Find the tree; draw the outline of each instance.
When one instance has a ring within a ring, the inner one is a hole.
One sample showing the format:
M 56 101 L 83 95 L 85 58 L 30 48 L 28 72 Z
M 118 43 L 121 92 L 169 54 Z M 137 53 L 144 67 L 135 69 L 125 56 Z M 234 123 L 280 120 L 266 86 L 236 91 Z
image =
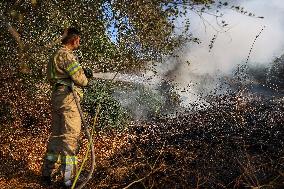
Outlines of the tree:
M 16 61 L 19 65 L 20 71 L 26 73 L 31 72 L 42 77 L 44 67 L 48 57 L 49 51 L 53 49 L 55 45 L 60 42 L 60 34 L 67 26 L 75 26 L 81 28 L 83 35 L 82 58 L 82 62 L 91 65 L 97 65 L 102 71 L 113 70 L 131 70 L 143 67 L 147 61 L 154 60 L 160 60 L 161 56 L 169 54 L 186 39 L 180 35 L 173 35 L 174 24 L 174 20 L 183 14 L 186 14 L 188 9 L 209 9 L 211 1 L 203 0 L 190 1 L 162 0 L 116 0 L 112 1 L 106 0 L 77 1 L 73 0 L 69 1 L 52 1 L 32 0 L 28 1 L 18 0 L 11 1 L 2 1 L 0 5 L 2 17 L 1 22 L 1 37 L 3 40 L 1 47 L 1 56 L 5 56 L 5 63 L 10 64 L 11 60 Z M 12 48 L 17 44 L 17 48 Z
M 2 1 L 0 3 L 0 32 L 1 44 L 0 49 L 1 63 L 0 68 L 2 73 L 0 77 L 1 81 L 5 81 L 6 85 L 1 86 L 0 102 L 7 105 L 14 115 L 20 114 L 19 117 L 24 118 L 23 113 L 30 115 L 43 115 L 41 111 L 48 110 L 48 86 L 45 79 L 45 71 L 47 62 L 51 54 L 60 44 L 60 37 L 66 27 L 73 26 L 80 28 L 82 32 L 82 47 L 78 54 L 80 58 L 80 62 L 91 67 L 95 67 L 101 71 L 111 71 L 132 72 L 143 69 L 149 61 L 161 62 L 161 57 L 173 53 L 174 49 L 188 40 L 195 40 L 188 31 L 178 34 L 174 33 L 175 23 L 175 19 L 186 14 L 189 9 L 195 10 L 201 13 L 211 8 L 213 1 L 203 0 L 187 1 L 175 0 L 87 0 L 80 1 L 72 0 L 67 1 L 21 0 Z M 33 104 L 40 104 L 44 101 L 44 105 L 39 107 Z M 188 28 L 190 23 L 186 21 L 185 28 Z M 35 101 L 29 101 L 29 97 L 33 97 Z M 28 97 L 23 100 L 20 95 Z M 14 95 L 10 95 L 12 89 Z M 19 112 L 19 107 L 23 108 Z M 32 112 L 37 110 L 37 114 Z

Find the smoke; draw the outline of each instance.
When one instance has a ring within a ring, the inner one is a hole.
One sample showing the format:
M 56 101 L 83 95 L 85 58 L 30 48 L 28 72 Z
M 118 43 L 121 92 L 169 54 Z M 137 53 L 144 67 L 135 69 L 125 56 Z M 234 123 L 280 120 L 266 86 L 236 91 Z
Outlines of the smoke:
M 257 39 L 249 59 L 249 65 L 268 66 L 276 56 L 283 54 L 284 44 L 284 3 L 280 0 L 265 1 L 261 0 L 252 0 L 250 1 L 236 1 L 239 5 L 243 7 L 249 12 L 255 13 L 256 17 L 250 17 L 237 12 L 231 9 L 225 9 L 221 10 L 224 14 L 221 20 L 225 20 L 229 24 L 227 28 L 220 28 L 218 25 L 214 16 L 204 14 L 202 19 L 193 12 L 189 12 L 188 16 L 192 19 L 191 26 L 191 32 L 201 40 L 202 44 L 186 44 L 183 48 L 179 50 L 179 61 L 172 62 L 169 58 L 168 62 L 175 64 L 174 69 L 163 73 L 171 72 L 171 78 L 174 78 L 177 88 L 177 92 L 182 96 L 182 105 L 184 106 L 201 99 L 199 98 L 220 87 L 220 83 L 219 78 L 225 76 L 231 76 L 233 72 L 239 64 L 245 63 L 254 40 L 264 26 L 264 30 Z M 211 50 L 208 48 L 214 35 L 216 35 L 216 39 Z M 176 24 L 181 28 L 182 18 Z M 264 19 L 256 18 L 263 15 Z
M 147 119 L 150 112 L 154 112 L 151 108 L 156 104 L 163 105 L 168 104 L 172 109 L 167 112 L 174 112 L 180 107 L 175 107 L 167 102 L 169 96 L 164 94 L 169 92 L 170 86 L 174 86 L 175 92 L 179 94 L 181 98 L 181 106 L 185 108 L 192 107 L 198 108 L 197 103 L 201 107 L 208 105 L 205 96 L 212 93 L 219 94 L 228 90 L 227 86 L 220 82 L 220 78 L 230 77 L 238 65 L 245 63 L 254 40 L 264 26 L 265 28 L 259 37 L 258 37 L 250 55 L 248 64 L 260 67 L 266 67 L 271 63 L 274 58 L 283 54 L 284 44 L 284 3 L 279 0 L 264 1 L 262 0 L 252 0 L 250 1 L 236 1 L 239 5 L 243 7 L 248 11 L 254 13 L 257 17 L 250 17 L 229 9 L 220 10 L 224 13 L 223 19 L 229 24 L 227 28 L 220 28 L 216 22 L 215 17 L 210 15 L 203 15 L 203 21 L 199 16 L 192 12 L 188 15 L 191 19 L 191 32 L 201 40 L 202 44 L 195 44 L 191 43 L 187 44 L 182 48 L 177 50 L 176 56 L 172 57 L 164 57 L 162 64 L 153 65 L 151 62 L 148 70 L 144 75 L 122 74 L 117 74 L 115 80 L 126 82 L 134 83 L 138 86 L 143 85 L 149 89 L 145 98 L 145 90 L 142 88 L 125 91 L 117 91 L 113 94 L 120 102 L 123 106 L 130 110 L 136 119 Z M 105 79 L 110 79 L 114 77 L 115 73 L 107 75 L 104 74 L 97 76 Z M 214 35 L 216 35 L 216 39 L 212 49 L 208 48 Z M 181 29 L 182 18 L 175 24 Z M 166 86 L 167 90 L 163 91 L 162 85 Z M 140 100 L 142 98 L 149 100 L 147 102 Z M 256 18 L 263 15 L 264 19 Z M 158 100 L 152 97 L 159 96 Z
M 224 10 L 224 20 L 226 20 L 229 25 L 230 30 L 225 33 L 219 33 L 209 26 L 207 26 L 207 30 L 205 31 L 201 20 L 196 16 L 194 16 L 192 27 L 193 34 L 199 37 L 204 42 L 201 45 L 188 48 L 188 54 L 185 56 L 190 59 L 193 63 L 197 62 L 207 68 L 203 69 L 199 65 L 197 69 L 201 72 L 211 72 L 217 69 L 221 70 L 227 73 L 230 72 L 235 65 L 245 61 L 250 48 L 255 37 L 260 31 L 263 26 L 267 26 L 257 41 L 254 47 L 250 58 L 252 62 L 263 64 L 270 62 L 275 56 L 280 55 L 284 47 L 284 26 L 283 28 L 284 20 L 284 8 L 283 3 L 279 0 L 268 1 L 254 0 L 248 2 L 246 1 L 240 4 L 242 6 L 247 10 L 259 16 L 264 16 L 264 19 L 260 19 L 246 16 L 232 10 Z M 216 34 L 217 38 L 213 47 L 210 53 L 208 53 L 208 48 L 211 38 Z M 212 25 L 215 24 L 215 28 L 217 28 L 216 23 L 212 17 L 205 15 L 205 19 L 209 20 Z

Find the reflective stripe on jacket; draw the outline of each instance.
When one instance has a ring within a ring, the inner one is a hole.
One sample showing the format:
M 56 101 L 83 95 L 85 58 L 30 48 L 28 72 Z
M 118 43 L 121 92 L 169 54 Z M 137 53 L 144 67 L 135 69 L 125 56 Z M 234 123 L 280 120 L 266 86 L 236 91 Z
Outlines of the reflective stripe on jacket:
M 74 87 L 80 97 L 82 93 L 83 94 L 82 90 L 80 87 L 86 86 L 88 82 L 83 70 L 72 51 L 64 47 L 60 49 L 53 55 L 48 64 L 47 71 L 47 77 L 51 84 L 54 85 L 57 83 L 72 87 L 72 82 L 74 83 Z
M 52 162 L 57 162 L 62 164 L 66 164 L 77 165 L 78 161 L 77 156 L 68 156 L 57 154 L 48 153 L 47 155 L 46 153 L 46 159 Z

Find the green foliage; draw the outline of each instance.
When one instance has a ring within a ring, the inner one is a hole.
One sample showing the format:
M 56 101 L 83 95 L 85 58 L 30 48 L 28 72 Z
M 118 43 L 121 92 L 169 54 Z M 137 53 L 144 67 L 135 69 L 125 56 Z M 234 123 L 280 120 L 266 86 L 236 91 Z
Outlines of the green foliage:
M 103 72 L 111 71 L 134 72 L 144 68 L 149 61 L 156 62 L 160 61 L 162 56 L 170 54 L 187 39 L 184 35 L 189 33 L 183 33 L 180 35 L 174 33 L 175 21 L 178 17 L 186 15 L 187 9 L 210 9 L 210 5 L 211 1 L 203 0 L 187 1 L 163 0 L 135 0 L 131 1 L 127 0 L 99 0 L 79 1 L 75 0 L 63 1 L 51 0 L 53 1 L 33 0 L 13 0 L 9 1 L 1 1 L 0 6 L 0 54 L 2 63 L 0 66 L 3 80 L 7 77 L 14 79 L 9 80 L 11 89 L 15 88 L 15 77 L 23 84 L 20 95 L 30 95 L 47 101 L 47 96 L 49 92 L 46 82 L 46 65 L 51 55 L 60 45 L 61 36 L 65 28 L 72 26 L 79 28 L 82 33 L 82 44 L 81 48 L 78 52 L 81 64 Z M 118 103 L 112 97 L 107 95 L 110 91 L 101 88 L 97 86 L 101 93 L 94 89 L 92 96 L 97 93 L 101 95 L 89 100 L 89 104 L 98 105 L 98 99 L 103 99 L 105 109 L 109 104 L 113 104 L 118 111 L 110 112 L 107 110 L 102 109 L 101 121 L 106 122 L 101 126 L 110 125 L 121 125 L 119 119 L 125 115 L 119 107 Z M 159 104 L 159 100 L 149 101 L 153 97 L 147 98 L 143 100 L 149 100 L 148 104 L 156 102 Z M 158 110 L 158 106 L 151 104 L 155 113 Z M 188 19 L 184 26 L 188 28 L 190 23 Z M 20 98 L 17 98 L 17 104 L 21 104 Z M 193 41 L 199 41 L 195 38 L 189 38 Z M 5 97 L 2 93 L 0 100 Z M 3 102 L 10 101 L 4 98 Z M 112 35 L 108 32 L 112 30 Z M 109 117 L 104 117 L 108 114 Z
M 150 116 L 153 115 L 159 114 L 164 103 L 163 102 L 163 98 L 160 93 L 155 92 L 148 88 L 141 86 L 140 87 L 139 85 L 138 90 L 142 92 L 140 94 L 137 98 L 137 103 L 147 107 L 147 111 L 148 111 Z M 134 90 L 136 90 L 135 88 Z
M 166 109 L 169 108 L 167 105 L 174 104 L 169 102 L 169 97 L 161 91 L 151 89 L 147 87 L 140 84 L 135 84 L 117 83 L 119 82 L 112 83 L 108 81 L 100 80 L 94 80 L 90 85 L 85 92 L 85 94 L 83 102 L 83 106 L 85 110 L 91 117 L 95 116 L 98 106 L 100 106 L 99 117 L 99 129 L 111 129 L 109 128 L 121 129 L 125 128 L 125 127 L 129 121 L 137 119 L 147 119 L 163 114 Z
M 129 117 L 126 110 L 123 108 L 121 106 L 117 100 L 113 98 L 112 93 L 114 86 L 111 82 L 100 80 L 96 80 L 91 83 L 87 89 L 86 89 L 84 98 L 83 103 L 84 110 L 89 113 L 90 116 L 94 117 L 96 113 L 98 105 L 100 108 L 98 116 L 98 128 L 101 129 L 110 129 L 108 128 L 124 129 L 126 125 L 126 124 L 129 120 Z
M 156 116 L 160 114 L 165 102 L 164 96 L 158 90 L 154 90 L 146 86 L 139 84 L 130 84 L 132 85 L 127 85 L 123 87 L 117 87 L 114 94 L 123 104 L 122 105 L 126 108 L 133 119 L 148 119 L 152 117 Z
M 118 70 L 124 70 L 131 71 L 143 68 L 146 62 L 151 60 L 160 61 L 162 55 L 169 54 L 177 47 L 182 44 L 188 37 L 181 37 L 187 33 L 179 35 L 174 33 L 175 23 L 175 19 L 186 14 L 189 9 L 194 9 L 205 10 L 210 9 L 210 4 L 214 1 L 204 0 L 187 1 L 163 0 L 148 1 L 142 0 L 136 0 L 132 1 L 124 0 L 116 0 L 112 1 L 104 0 L 76 1 L 77 0 L 63 1 L 44 1 L 40 0 L 24 1 L 19 1 L 13 0 L 1 2 L 0 7 L 2 17 L 0 20 L 1 23 L 0 32 L 1 43 L 6 47 L 0 49 L 2 55 L 6 54 L 10 60 L 8 64 L 13 61 L 18 63 L 18 67 L 21 72 L 29 73 L 35 76 L 42 77 L 45 66 L 49 56 L 60 44 L 60 36 L 64 29 L 69 26 L 74 26 L 80 28 L 82 32 L 82 42 L 81 53 L 85 56 L 81 57 L 81 62 L 97 68 L 101 71 Z M 188 28 L 190 24 L 189 19 L 188 22 L 184 23 L 184 27 Z M 194 41 L 195 38 L 189 38 Z

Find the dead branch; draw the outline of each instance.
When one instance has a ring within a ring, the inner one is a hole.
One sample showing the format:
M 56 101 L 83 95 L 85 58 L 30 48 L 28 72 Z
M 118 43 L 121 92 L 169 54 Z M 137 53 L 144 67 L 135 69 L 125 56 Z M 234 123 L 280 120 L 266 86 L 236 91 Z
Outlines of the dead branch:
M 14 27 L 12 27 L 12 25 L 8 22 L 6 17 L 2 14 L 2 22 L 4 22 L 4 23 L 7 27 L 8 32 L 9 32 L 16 41 L 18 44 L 21 51 L 23 51 L 24 47 L 24 44 L 22 40 L 21 41 L 21 37 L 20 35 Z

